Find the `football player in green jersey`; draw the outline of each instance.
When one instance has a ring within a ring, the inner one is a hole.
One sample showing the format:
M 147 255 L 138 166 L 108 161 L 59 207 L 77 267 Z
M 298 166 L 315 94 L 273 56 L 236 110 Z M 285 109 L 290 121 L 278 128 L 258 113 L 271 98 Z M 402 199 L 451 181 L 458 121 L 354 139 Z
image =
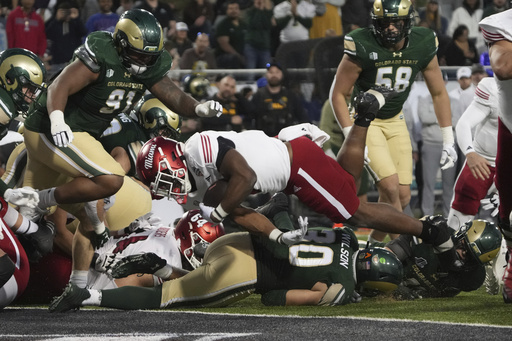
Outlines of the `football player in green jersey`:
M 33 52 L 20 48 L 12 48 L 3 51 L 0 55 L 0 140 L 7 135 L 9 124 L 15 119 L 22 121 L 27 114 L 30 105 L 45 89 L 46 70 L 42 62 Z M 2 217 L 6 224 L 18 235 L 34 246 L 34 252 L 29 255 L 31 261 L 35 261 L 43 255 L 49 252 L 53 246 L 53 236 L 55 231 L 52 225 L 43 221 L 36 223 L 31 221 L 20 214 L 11 206 L 4 203 L 3 208 L 4 212 Z M 39 202 L 38 194 L 34 189 L 27 187 L 12 189 L 13 184 L 9 182 L 0 180 L 0 195 L 9 203 L 19 206 L 27 206 L 35 207 Z
M 74 285 L 68 286 L 62 295 L 54 300 L 49 307 L 50 312 L 64 312 L 84 305 L 96 305 L 121 309 L 149 309 L 183 307 L 214 307 L 225 306 L 245 298 L 252 293 L 261 294 L 261 303 L 271 306 L 286 306 L 311 305 L 330 306 L 347 304 L 357 297 L 354 293 L 357 286 L 384 291 L 393 290 L 401 280 L 403 273 L 401 264 L 394 254 L 382 248 L 372 248 L 359 250 L 357 238 L 350 228 L 309 229 L 302 242 L 289 246 L 281 245 L 264 238 L 246 233 L 232 233 L 219 237 L 209 245 L 204 256 L 202 265 L 180 278 L 165 282 L 160 286 L 149 288 L 126 287 L 112 290 L 95 290 L 81 289 Z M 167 276 L 175 270 L 153 252 L 126 257 L 112 268 L 113 277 L 123 277 L 131 273 L 152 273 L 162 276 Z M 272 218 L 279 227 L 292 225 L 287 211 L 282 211 Z
M 501 232 L 494 223 L 483 220 L 473 220 L 465 224 L 452 236 L 459 259 L 465 264 L 457 271 L 452 271 L 437 257 L 431 245 L 426 244 L 420 239 L 407 235 L 402 235 L 386 244 L 386 247 L 395 253 L 404 266 L 404 281 L 394 293 L 397 298 L 406 299 L 436 297 L 452 297 L 463 291 L 472 291 L 478 289 L 484 283 L 485 275 L 485 264 L 494 259 L 500 249 L 502 238 Z
M 118 162 L 106 151 L 97 140 L 115 116 L 122 112 L 129 112 L 148 89 L 168 107 L 187 117 L 213 117 L 222 113 L 222 107 L 218 102 L 210 101 L 201 104 L 183 92 L 168 76 L 172 61 L 171 57 L 163 48 L 163 33 L 158 21 L 151 13 L 138 9 L 125 11 L 116 25 L 114 33 L 103 31 L 93 32 L 86 38 L 85 43 L 76 50 L 72 62 L 51 82 L 46 96 L 40 98 L 37 108 L 31 112 L 25 123 L 25 141 L 29 157 L 23 184 L 40 190 L 39 195 L 40 199 L 39 208 L 43 210 L 53 205 L 67 205 L 66 209 L 80 220 L 80 225 L 74 236 L 72 282 L 85 285 L 87 271 L 92 257 L 91 240 L 100 245 L 109 236 L 95 202 L 116 193 L 122 186 L 125 172 Z
M 337 73 L 331 89 L 331 102 L 338 122 L 346 137 L 352 125 L 346 98 L 352 96 L 352 101 L 359 92 L 367 90 L 376 85 L 386 86 L 395 90 L 397 95 L 382 107 L 369 127 L 366 143 L 368 148 L 369 168 L 376 181 L 380 196 L 379 201 L 388 203 L 401 210 L 407 206 L 410 200 L 410 185 L 412 181 L 412 148 L 402 108 L 417 74 L 422 73 L 432 97 L 437 118 L 443 134 L 443 151 L 441 161 L 442 170 L 453 167 L 457 158 L 455 150 L 451 119 L 450 103 L 436 55 L 438 44 L 437 38 L 431 29 L 420 27 L 412 27 L 414 11 L 410 0 L 375 0 L 371 14 L 373 27 L 354 30 L 345 36 L 344 55 L 338 67 Z M 385 237 L 381 231 L 380 235 L 373 234 L 375 239 L 381 240 Z

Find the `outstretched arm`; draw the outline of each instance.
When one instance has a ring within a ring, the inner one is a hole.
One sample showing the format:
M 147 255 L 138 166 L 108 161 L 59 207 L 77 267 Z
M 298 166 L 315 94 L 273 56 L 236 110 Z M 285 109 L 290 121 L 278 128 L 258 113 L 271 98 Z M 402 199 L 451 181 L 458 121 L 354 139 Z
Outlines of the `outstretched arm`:
M 151 93 L 157 97 L 165 105 L 170 109 L 182 116 L 191 118 L 200 117 L 217 117 L 221 115 L 223 110 L 222 106 L 219 102 L 210 100 L 204 103 L 200 103 L 180 89 L 171 79 L 168 74 L 149 89 Z

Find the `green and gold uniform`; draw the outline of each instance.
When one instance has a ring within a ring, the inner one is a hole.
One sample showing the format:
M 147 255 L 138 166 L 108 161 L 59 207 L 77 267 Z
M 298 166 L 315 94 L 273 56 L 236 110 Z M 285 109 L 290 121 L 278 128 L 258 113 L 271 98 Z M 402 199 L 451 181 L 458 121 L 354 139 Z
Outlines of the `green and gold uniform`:
M 161 286 L 150 288 L 125 287 L 111 290 L 103 290 L 101 306 L 125 309 L 140 309 L 190 306 L 199 307 L 214 307 L 225 306 L 245 298 L 254 292 L 262 294 L 262 302 L 267 305 L 285 305 L 286 291 L 294 289 L 310 289 L 318 282 L 324 282 L 329 288 L 318 305 L 342 305 L 350 302 L 356 284 L 354 264 L 354 254 L 358 249 L 357 238 L 349 228 L 339 229 L 309 229 L 303 241 L 289 247 L 272 242 L 265 238 L 252 235 L 246 232 L 229 233 L 217 239 L 207 248 L 202 265 L 184 276 L 174 280 L 164 282 Z
M 149 136 L 144 131 L 140 125 L 125 114 L 122 113 L 112 119 L 109 127 L 104 131 L 99 140 L 107 152 L 111 153 L 112 150 L 117 147 L 122 147 L 127 153 L 130 159 L 131 166 L 130 171 L 125 175 L 132 176 L 136 176 L 136 162 L 138 153 L 144 143 L 149 140 Z
M 122 147 L 127 153 L 130 159 L 131 169 L 126 175 L 121 189 L 116 193 L 114 205 L 106 212 L 106 219 L 109 229 L 115 231 L 119 230 L 127 226 L 134 220 L 151 211 L 152 205 L 151 193 L 138 182 L 130 177 L 136 177 L 136 161 L 138 152 L 149 138 L 138 123 L 134 121 L 122 112 L 112 120 L 110 126 L 103 133 L 99 140 L 109 154 L 115 147 Z M 137 198 L 137 200 L 132 199 Z
M 428 28 L 418 27 L 413 27 L 405 43 L 404 48 L 398 51 L 391 51 L 381 46 L 370 28 L 363 28 L 355 30 L 345 36 L 344 47 L 344 52 L 363 69 L 354 85 L 353 98 L 361 91 L 366 91 L 375 85 L 383 85 L 393 89 L 397 92 L 397 96 L 390 99 L 379 111 L 376 118 L 369 127 L 367 138 L 368 156 L 371 161 L 369 165 L 377 181 L 396 173 L 398 174 L 400 184 L 405 185 L 412 183 L 412 148 L 404 117 L 402 111 L 402 107 L 408 96 L 412 85 L 418 73 L 425 69 L 437 53 L 438 41 L 434 32 Z
M 421 239 L 407 235 L 402 235 L 385 245 L 397 255 L 404 267 L 404 283 L 407 289 L 414 291 L 418 296 L 425 297 L 452 297 L 458 294 L 462 291 L 472 291 L 478 289 L 483 283 L 485 279 L 485 271 L 484 266 L 471 259 L 466 260 L 463 267 L 460 271 L 447 271 L 435 253 L 432 245 L 423 243 Z M 403 295 L 407 294 L 407 290 L 402 287 L 400 294 Z
M 6 136 L 11 121 L 18 117 L 19 113 L 16 105 L 11 96 L 5 89 L 0 87 L 0 139 Z M 3 175 L 1 179 L 5 181 L 0 181 L 0 196 L 3 196 L 4 192 L 9 188 L 15 187 L 15 183 L 20 177 L 19 172 L 16 177 L 13 172 L 12 177 L 16 179 L 11 182 L 10 179 L 7 179 L 9 174 L 5 174 L 5 179 Z M 26 163 L 26 156 L 24 159 L 24 164 Z M 24 165 L 23 167 L 19 169 L 22 171 L 24 169 Z
M 112 34 L 108 32 L 94 32 L 88 36 L 85 43 L 75 51 L 74 58 L 79 60 L 93 72 L 99 74 L 98 80 L 69 97 L 64 113 L 65 122 L 69 125 L 74 135 L 74 140 L 68 147 L 62 148 L 55 146 L 51 135 L 50 122 L 46 107 L 46 97 L 42 96 L 38 103 L 37 109 L 32 111 L 26 121 L 25 140 L 29 154 L 29 161 L 24 181 L 25 185 L 40 189 L 53 187 L 80 176 L 92 177 L 108 174 L 124 175 L 123 169 L 103 148 L 98 139 L 111 122 L 119 113 L 128 112 L 142 97 L 145 91 L 162 79 L 169 71 L 172 60 L 169 54 L 164 51 L 153 66 L 140 75 L 131 75 L 123 66 L 113 40 Z
M 333 289 L 324 297 L 325 301 L 319 302 L 324 305 L 339 305 L 349 303 L 355 287 L 353 263 L 353 254 L 358 248 L 357 239 L 350 229 L 329 229 L 317 231 L 309 229 L 304 241 L 291 246 L 280 245 L 265 239 L 245 233 L 232 233 L 215 240 L 207 249 L 202 266 L 183 277 L 176 280 L 165 282 L 162 287 L 161 307 L 192 306 L 223 306 L 246 297 L 253 292 L 262 294 L 262 302 L 267 305 L 284 305 L 287 291 L 293 289 L 311 289 L 316 282 L 322 282 Z M 205 283 L 198 287 L 197 283 Z

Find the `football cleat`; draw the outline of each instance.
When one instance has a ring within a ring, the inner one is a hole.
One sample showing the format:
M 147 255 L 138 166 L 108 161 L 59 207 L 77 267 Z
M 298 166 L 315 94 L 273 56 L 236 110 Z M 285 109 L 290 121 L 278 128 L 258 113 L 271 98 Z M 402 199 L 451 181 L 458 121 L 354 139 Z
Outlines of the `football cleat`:
M 161 269 L 167 264 L 166 260 L 161 258 L 154 253 L 142 253 L 144 254 L 131 255 L 123 258 L 112 267 L 112 278 L 121 278 L 129 276 L 129 275 L 138 273 L 153 274 L 160 269 Z
M 504 273 L 503 280 L 503 298 L 505 303 L 512 303 L 512 247 L 508 247 L 508 261 L 507 266 Z
M 484 284 L 486 292 L 490 295 L 496 295 L 499 293 L 500 287 L 498 279 L 494 276 L 493 269 L 493 261 L 491 261 L 486 267 L 485 265 L 486 274 L 485 281 L 484 279 Z
M 84 300 L 88 299 L 91 296 L 88 290 L 84 288 L 79 288 L 76 284 L 68 284 L 63 293 L 59 296 L 54 298 L 50 304 L 48 309 L 50 313 L 58 312 L 57 313 L 70 311 L 71 310 L 78 310 Z
M 53 241 L 56 233 L 56 229 L 54 223 L 45 219 L 41 219 L 37 224 L 39 229 L 34 233 L 30 234 L 22 234 L 18 235 L 18 239 L 22 245 L 26 253 L 28 258 L 31 263 L 37 263 L 44 256 L 49 253 L 53 250 Z
M 255 209 L 257 212 L 265 216 L 269 219 L 271 219 L 278 213 L 283 211 L 287 212 L 289 208 L 289 204 L 287 195 L 282 192 L 278 192 L 272 196 L 268 202 L 261 206 Z

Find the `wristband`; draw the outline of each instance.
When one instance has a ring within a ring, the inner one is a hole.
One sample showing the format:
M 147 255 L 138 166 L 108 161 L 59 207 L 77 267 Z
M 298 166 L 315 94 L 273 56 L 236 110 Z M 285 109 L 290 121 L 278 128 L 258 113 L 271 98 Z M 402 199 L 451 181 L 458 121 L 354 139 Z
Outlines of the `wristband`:
M 448 144 L 453 145 L 454 143 L 454 138 L 453 133 L 452 126 L 445 126 L 447 127 L 442 127 L 440 128 L 442 133 L 443 144 Z
M 269 235 L 269 239 L 279 244 L 282 244 L 282 234 L 284 233 L 277 229 L 274 229 Z
M 220 203 L 213 211 L 212 214 L 213 218 L 214 218 L 220 222 L 221 221 L 229 215 L 222 207 Z
M 347 138 L 349 133 L 352 128 L 352 126 L 346 126 L 348 127 L 344 127 L 342 128 L 342 132 L 343 134 L 345 139 Z
M 63 111 L 59 110 L 53 110 L 49 115 L 50 121 L 54 121 L 65 122 L 64 118 L 64 114 Z
M 383 94 L 378 91 L 377 91 L 373 89 L 369 89 L 366 93 L 371 94 L 376 98 L 379 104 L 379 109 L 383 107 L 385 103 L 385 98 Z

